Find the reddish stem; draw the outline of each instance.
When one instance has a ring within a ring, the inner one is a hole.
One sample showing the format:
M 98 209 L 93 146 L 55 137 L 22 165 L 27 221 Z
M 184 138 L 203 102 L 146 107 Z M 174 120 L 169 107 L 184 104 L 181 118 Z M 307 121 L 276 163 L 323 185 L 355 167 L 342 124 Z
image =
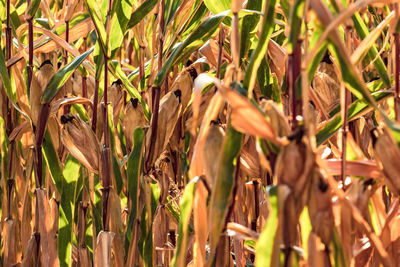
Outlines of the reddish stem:
M 93 132 L 96 132 L 97 116 L 98 103 L 99 85 L 99 81 L 96 77 L 95 84 L 94 92 L 93 109 L 92 124 L 92 128 Z
M 399 78 L 400 72 L 400 46 L 399 33 L 394 33 L 395 49 L 395 99 L 394 103 L 395 107 L 395 119 L 396 121 L 400 121 L 400 109 L 399 111 L 400 105 L 400 76 Z

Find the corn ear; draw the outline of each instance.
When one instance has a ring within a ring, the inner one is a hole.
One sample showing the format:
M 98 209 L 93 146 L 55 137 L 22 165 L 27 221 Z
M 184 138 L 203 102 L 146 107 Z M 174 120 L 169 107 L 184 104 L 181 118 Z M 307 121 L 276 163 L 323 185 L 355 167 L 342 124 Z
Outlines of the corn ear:
M 99 173 L 99 168 L 100 146 L 98 141 L 92 130 L 88 124 L 79 118 L 79 116 L 69 115 L 63 115 L 61 118 L 62 127 L 61 134 L 61 141 L 68 151 L 86 167 L 91 171 L 95 173 Z

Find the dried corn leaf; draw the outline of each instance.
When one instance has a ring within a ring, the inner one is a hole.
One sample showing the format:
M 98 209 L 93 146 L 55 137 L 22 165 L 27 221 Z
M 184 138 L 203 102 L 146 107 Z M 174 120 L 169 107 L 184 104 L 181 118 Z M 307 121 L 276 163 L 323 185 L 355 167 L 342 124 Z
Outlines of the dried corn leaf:
M 52 223 L 54 218 L 51 218 L 51 214 L 49 202 L 46 196 L 46 190 L 42 189 L 36 189 L 36 195 L 38 203 L 39 219 L 40 240 L 40 244 L 42 249 L 41 258 L 43 265 L 48 266 L 54 267 L 59 266 L 59 263 L 57 249 L 57 238 Z

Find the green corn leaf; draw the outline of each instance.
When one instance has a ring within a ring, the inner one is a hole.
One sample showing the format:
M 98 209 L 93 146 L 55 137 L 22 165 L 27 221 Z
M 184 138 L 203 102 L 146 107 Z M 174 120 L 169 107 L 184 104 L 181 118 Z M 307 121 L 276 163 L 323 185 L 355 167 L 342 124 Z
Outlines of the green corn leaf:
M 109 39 L 109 45 L 111 52 L 110 58 L 112 59 L 120 48 L 125 34 L 127 26 L 131 16 L 131 12 L 133 4 L 133 0 L 122 0 L 118 1 L 115 1 L 115 12 L 114 12 L 110 23 L 111 27 Z
M 296 0 L 291 11 L 290 22 L 290 29 L 289 39 L 287 45 L 288 54 L 291 54 L 296 46 L 298 41 L 298 37 L 300 33 L 301 26 L 305 1 L 303 0 Z
M 212 262 L 215 255 L 215 250 L 219 241 L 219 239 L 225 223 L 225 218 L 227 214 L 229 205 L 231 202 L 232 193 L 235 183 L 235 171 L 237 162 L 236 161 L 241 148 L 243 134 L 236 131 L 229 123 L 224 142 L 216 179 L 213 186 L 210 205 L 210 221 L 209 225 L 210 233 L 210 256 L 209 261 Z
M 103 14 L 99 14 L 100 8 L 97 3 L 96 0 L 84 0 L 85 5 L 92 19 L 93 23 L 95 26 L 97 34 L 99 38 L 99 42 L 101 47 L 104 54 L 107 54 L 107 56 L 110 56 L 106 44 L 107 46 L 107 33 L 103 22 L 102 15 Z M 104 1 L 102 2 L 106 2 L 108 1 Z
M 86 13 L 82 14 L 79 14 L 71 18 L 70 22 L 69 20 L 69 26 L 71 30 L 75 25 L 76 25 L 86 20 L 90 20 L 90 15 Z M 66 26 L 65 24 L 61 24 L 60 26 L 56 28 L 55 32 L 58 36 L 59 35 L 65 32 L 66 28 Z
M 179 233 L 176 251 L 172 260 L 171 266 L 176 267 L 181 267 L 185 266 L 186 256 L 188 243 L 189 231 L 189 223 L 192 211 L 194 196 L 196 185 L 200 178 L 196 177 L 186 185 L 180 204 L 180 212 Z
M 35 15 L 39 7 L 41 0 L 34 0 L 29 4 L 28 9 L 26 13 L 26 18 L 27 20 L 31 20 Z
M 272 33 L 275 26 L 274 22 L 274 18 L 275 10 L 276 0 L 272 0 L 270 1 L 265 1 L 265 6 L 264 8 L 265 12 L 265 16 L 263 18 L 262 27 L 258 43 L 256 48 L 252 55 L 249 63 L 246 69 L 245 76 L 243 82 L 243 86 L 251 92 L 256 82 L 256 76 L 259 65 L 260 66 L 262 59 L 265 55 L 267 51 L 268 45 L 268 41 Z
M 179 36 L 183 36 L 182 37 L 186 36 L 192 32 L 198 25 L 201 21 L 201 20 L 206 14 L 208 12 L 206 7 L 203 1 L 199 1 L 198 5 L 193 8 L 193 11 L 179 33 Z
M 65 83 L 70 77 L 80 64 L 82 64 L 85 59 L 89 56 L 89 54 L 93 52 L 94 48 L 93 46 L 92 48 L 87 51 L 84 53 L 78 56 L 71 62 L 56 73 L 53 76 L 47 85 L 41 97 L 41 101 L 44 105 L 44 103 L 48 103 L 54 98 L 58 91 Z
M 165 15 L 164 13 L 165 19 L 165 26 L 167 27 L 176 14 L 176 12 L 179 7 L 182 3 L 182 0 L 176 0 L 170 1 L 172 0 L 167 0 L 165 4 Z
M 57 189 L 61 196 L 59 219 L 58 242 L 58 254 L 60 262 L 60 266 L 71 266 L 73 227 L 74 196 L 75 188 L 75 184 L 79 176 L 81 164 L 71 156 L 68 156 L 63 170 L 58 160 L 58 156 L 52 143 L 49 132 L 47 130 L 43 144 L 44 159 L 50 171 L 51 176 Z
M 251 38 L 254 37 L 255 33 L 253 32 L 259 21 L 260 16 L 256 14 L 250 14 L 252 15 L 247 15 L 243 18 L 241 26 L 240 51 L 240 59 L 243 59 L 246 55 L 251 46 L 252 42 L 251 43 Z M 255 0 L 251 0 L 247 2 L 246 9 L 251 10 L 261 11 L 262 3 L 262 1 Z
M 144 266 L 154 266 L 153 263 L 153 221 L 160 195 L 160 189 L 158 184 L 153 182 L 144 181 L 145 195 L 149 196 L 146 201 L 145 206 L 146 206 L 143 210 L 140 224 L 141 234 L 138 245 L 139 251 L 141 254 L 143 260 Z M 150 211 L 150 215 L 148 211 Z
M 129 21 L 127 25 L 127 29 L 129 29 L 133 27 L 139 23 L 149 12 L 151 12 L 157 3 L 159 1 L 155 0 L 145 0 L 131 15 Z
M 141 172 L 142 168 L 143 156 L 143 151 L 144 137 L 145 133 L 142 128 L 139 127 L 135 129 L 133 138 L 134 142 L 133 149 L 129 157 L 127 164 L 127 171 L 126 169 L 128 184 L 128 191 L 130 198 L 132 210 L 129 216 L 127 230 L 125 236 L 125 248 L 128 248 L 131 240 L 132 228 L 134 220 L 139 217 L 139 192 Z
M 224 18 L 228 15 L 229 11 L 226 11 L 213 16 L 207 17 L 190 35 L 173 50 L 170 56 L 166 61 L 162 69 L 158 73 L 156 77 L 154 82 L 154 86 L 160 86 L 163 82 L 167 74 L 170 69 L 182 56 L 192 52 L 203 44 L 209 39 L 211 38 Z
M 114 177 L 116 189 L 117 194 L 119 195 L 121 192 L 123 188 L 123 183 L 121 171 L 121 167 L 117 158 L 115 154 L 113 152 L 112 157 L 112 165 Z
M 339 130 L 343 123 L 342 119 L 341 114 L 337 114 L 337 115 L 330 119 L 330 121 L 316 134 L 317 144 L 318 145 L 322 144 L 327 140 L 338 130 Z M 370 106 L 363 100 L 358 100 L 351 104 L 348 108 L 348 121 L 356 118 L 367 111 L 367 110 L 371 110 Z M 392 92 L 377 92 L 371 95 L 376 100 L 374 101 L 379 101 L 388 97 L 392 95 Z
M 256 244 L 256 267 L 263 266 L 270 266 L 271 264 L 272 254 L 274 246 L 274 239 L 277 231 L 278 221 L 278 196 L 276 187 L 272 187 L 268 189 L 270 213 L 267 220 L 265 228 L 263 229 L 258 241 Z
M 338 59 L 339 67 L 341 71 L 341 75 L 344 82 L 349 90 L 359 99 L 364 99 L 369 105 L 374 106 L 375 104 L 373 101 L 373 99 L 361 77 L 356 73 L 357 71 L 354 65 L 351 64 L 350 59 L 346 57 L 348 56 L 343 54 L 341 49 L 336 45 L 328 45 L 329 49 L 332 54 Z
M 378 50 L 375 45 L 372 45 L 370 49 L 368 50 L 368 54 L 371 60 L 376 58 L 377 59 L 373 63 L 382 80 L 385 84 L 388 87 L 392 86 L 391 85 L 390 79 L 385 65 L 382 59 L 378 53 Z M 352 17 L 355 29 L 360 38 L 362 39 L 366 38 L 369 33 L 368 29 L 361 17 L 359 13 L 355 13 Z
M 61 195 L 63 188 L 63 182 L 64 180 L 62 168 L 60 163 L 58 159 L 57 152 L 56 152 L 48 131 L 48 129 L 45 134 L 45 136 L 43 144 L 43 153 L 46 163 L 49 168 L 50 174 L 52 178 L 56 188 Z
M 100 80 L 101 79 L 101 75 L 104 75 L 103 69 L 104 63 L 104 56 L 101 49 L 100 41 L 98 39 L 94 47 L 94 53 L 95 71 L 95 78 L 96 80 Z
M 311 82 L 318 67 L 324 55 L 327 50 L 328 45 L 326 41 L 319 48 L 317 53 L 310 63 L 307 67 L 308 79 L 309 82 Z M 311 38 L 309 46 L 309 51 L 311 51 L 315 46 L 318 42 L 324 30 L 320 27 L 316 27 L 316 28 Z
M 230 10 L 231 6 L 231 0 L 222 0 L 218 1 L 210 0 L 204 0 L 204 2 L 206 6 L 213 14 L 217 14 L 227 10 Z

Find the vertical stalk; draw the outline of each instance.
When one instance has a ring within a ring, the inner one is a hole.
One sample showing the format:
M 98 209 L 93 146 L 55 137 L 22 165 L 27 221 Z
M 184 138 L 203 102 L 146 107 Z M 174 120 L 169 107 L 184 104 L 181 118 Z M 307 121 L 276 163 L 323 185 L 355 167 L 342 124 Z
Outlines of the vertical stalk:
M 81 266 L 81 253 L 79 253 L 79 251 L 83 251 L 86 247 L 85 243 L 86 223 L 86 217 L 88 206 L 88 201 L 89 197 L 86 188 L 85 184 L 84 187 L 82 191 L 82 200 L 79 204 L 78 209 L 78 241 L 77 239 L 78 244 L 78 266 Z
M 156 135 L 157 137 L 158 123 L 158 111 L 159 107 L 160 91 L 160 87 L 154 87 L 152 88 L 154 95 L 155 102 L 154 104 L 152 116 L 151 121 L 151 125 L 150 140 L 153 140 L 150 144 L 149 150 L 145 167 L 145 173 L 148 173 L 151 168 L 150 164 L 153 157 L 155 141 Z
M 395 119 L 398 123 L 400 120 L 400 109 L 399 111 L 400 105 L 400 76 L 399 78 L 400 72 L 400 47 L 399 32 L 395 31 L 393 35 L 394 35 L 395 49 L 395 96 L 394 101 L 395 115 Z M 394 5 L 396 21 L 398 21 L 399 15 L 399 8 L 398 3 L 394 4 Z
M 145 47 L 141 45 L 139 47 L 139 78 L 140 82 L 141 82 L 145 74 L 144 61 L 144 51 Z
M 98 103 L 99 85 L 99 81 L 96 77 L 95 82 L 94 94 L 93 107 L 92 125 L 92 128 L 93 132 L 96 132 L 97 116 Z
M 65 40 L 68 44 L 69 42 L 69 20 L 66 20 L 65 23 L 66 28 L 65 31 L 66 35 L 65 36 Z M 68 50 L 65 50 L 64 61 L 65 66 L 68 62 Z
M 7 219 L 12 219 L 11 208 L 11 204 L 12 192 L 15 182 L 12 176 L 12 170 L 13 166 L 12 165 L 14 150 L 14 141 L 11 141 L 9 146 L 8 167 L 7 191 L 7 206 L 8 204 L 7 213 Z M 10 25 L 10 0 L 7 0 L 7 4 L 6 11 L 7 15 L 6 30 L 6 60 L 11 59 L 12 43 L 12 31 Z M 7 108 L 6 129 L 7 136 L 11 135 L 12 129 L 12 119 L 11 106 L 8 97 L 6 97 L 5 104 Z M 11 73 L 11 67 L 8 67 L 7 70 L 9 77 Z
M 287 88 L 289 88 L 291 97 L 292 121 L 292 130 L 296 129 L 298 124 L 297 119 L 297 115 L 302 116 L 302 99 L 298 95 L 296 87 L 296 81 L 300 75 L 301 69 L 301 44 L 302 42 L 299 38 L 292 53 L 288 56 L 288 69 Z
M 235 73 L 233 79 L 234 80 L 240 79 L 239 74 L 240 69 L 239 62 L 240 53 L 239 46 L 239 22 L 238 11 L 240 10 L 232 10 L 233 14 L 232 24 L 231 41 L 231 50 L 233 63 L 235 67 Z
M 7 0 L 7 5 L 6 9 L 7 14 L 6 31 L 6 57 L 5 59 L 7 60 L 11 58 L 12 46 L 12 30 L 10 24 L 10 0 Z M 6 131 L 8 136 L 9 136 L 12 130 L 12 108 L 9 101 L 8 96 L 6 99 L 7 112 L 6 125 Z M 7 68 L 8 73 L 9 77 L 11 73 L 11 67 Z
M 158 71 L 160 71 L 162 67 L 163 62 L 162 58 L 163 58 L 164 36 L 165 26 L 165 17 L 164 19 L 165 13 L 165 0 L 162 0 L 161 3 L 161 10 L 159 15 L 160 35 L 159 39 L 158 56 Z M 165 85 L 165 95 L 167 92 L 167 88 Z M 167 84 L 167 82 L 168 78 L 165 79 L 165 84 Z
M 301 66 L 301 97 L 303 105 L 302 104 L 302 109 L 304 121 L 304 125 L 307 130 L 307 133 L 310 140 L 313 139 L 315 132 L 315 125 L 312 120 L 309 108 L 309 104 L 310 96 L 307 68 L 308 67 L 304 65 L 304 59 Z M 309 48 L 308 31 L 309 30 L 308 25 L 309 18 L 308 17 L 308 9 L 309 11 L 310 0 L 305 0 L 305 5 L 303 11 L 303 18 L 305 29 L 304 39 L 303 42 L 303 47 L 306 54 Z M 314 142 L 311 142 L 312 147 L 314 144 Z M 304 55 L 303 59 L 307 56 Z
M 87 90 L 87 78 L 86 76 L 82 76 L 82 97 L 86 98 L 88 97 Z M 87 39 L 88 38 L 84 37 L 84 53 L 87 49 Z
M 351 93 L 347 90 L 343 84 L 341 86 L 341 93 L 340 91 L 342 102 L 342 113 L 343 123 L 341 131 L 342 133 L 342 138 L 341 142 L 342 150 L 341 179 L 343 183 L 346 177 L 346 145 L 347 135 L 349 128 L 348 122 L 347 120 L 348 112 L 347 110 L 349 103 L 350 105 L 349 101 L 351 101 Z M 351 51 L 351 36 L 352 38 L 351 32 L 352 28 L 349 24 L 346 28 L 346 44 L 348 51 Z
M 65 24 L 66 28 L 65 33 L 66 33 L 65 38 L 65 40 L 68 44 L 69 42 L 69 20 L 65 20 Z M 65 50 L 64 63 L 64 65 L 67 65 L 68 61 L 68 52 L 69 51 Z M 64 114 L 65 114 L 69 113 L 70 109 L 70 105 L 64 105 Z M 64 85 L 64 88 L 66 88 L 66 85 Z
M 222 60 L 223 47 L 224 43 L 225 36 L 224 31 L 222 27 L 220 27 L 220 29 L 218 39 L 218 46 L 219 44 L 218 53 L 216 77 L 219 79 L 220 79 L 220 75 Z
M 103 164 L 102 171 L 102 184 L 103 188 L 102 188 L 103 218 L 103 229 L 108 232 L 107 217 L 107 211 L 109 191 L 111 182 L 110 165 L 110 159 L 109 155 L 110 151 L 109 144 L 109 136 L 108 113 L 108 108 L 107 110 L 108 103 L 108 99 L 107 95 L 108 91 L 108 70 L 107 66 L 108 64 L 108 60 L 107 55 L 104 55 L 104 65 L 105 69 L 104 80 L 104 96 L 103 94 L 104 101 L 104 105 L 102 105 L 103 116 L 104 134 L 104 144 L 102 152 L 101 159 Z
M 31 84 L 33 73 L 33 23 L 32 19 L 29 19 L 28 22 L 28 45 L 29 49 L 28 76 L 28 94 L 30 94 Z M 30 0 L 28 0 L 28 7 L 29 5 Z
M 8 170 L 7 189 L 7 220 L 12 219 L 11 206 L 12 198 L 12 194 L 13 188 L 15 184 L 15 181 L 13 173 L 13 164 L 12 166 L 14 150 L 15 145 L 13 140 L 10 144 L 9 148 L 8 165 Z
M 104 130 L 103 128 L 104 136 L 104 144 L 101 157 L 102 163 L 103 164 L 102 169 L 102 207 L 103 223 L 103 227 L 104 231 L 108 231 L 107 217 L 108 209 L 107 211 L 109 192 L 111 183 L 110 152 L 109 132 L 108 111 L 108 63 L 109 57 L 108 59 L 107 51 L 103 51 L 104 61 L 104 95 L 103 93 L 104 105 L 102 106 L 103 116 L 103 122 Z M 106 22 L 106 29 L 109 37 L 110 23 L 110 19 L 112 3 L 110 0 L 108 2 L 108 10 Z
M 151 169 L 150 165 L 153 157 L 154 149 L 155 139 L 157 135 L 158 125 L 158 114 L 160 98 L 160 92 L 161 88 L 157 86 L 152 88 L 152 112 L 151 125 L 150 140 L 154 140 L 150 144 L 149 151 L 147 155 L 147 158 L 145 166 L 145 174 Z M 159 15 L 160 33 L 158 52 L 158 70 L 161 70 L 162 66 L 163 42 L 164 26 L 165 4 L 165 0 L 162 0 L 160 4 L 161 4 L 161 10 L 158 15 Z

